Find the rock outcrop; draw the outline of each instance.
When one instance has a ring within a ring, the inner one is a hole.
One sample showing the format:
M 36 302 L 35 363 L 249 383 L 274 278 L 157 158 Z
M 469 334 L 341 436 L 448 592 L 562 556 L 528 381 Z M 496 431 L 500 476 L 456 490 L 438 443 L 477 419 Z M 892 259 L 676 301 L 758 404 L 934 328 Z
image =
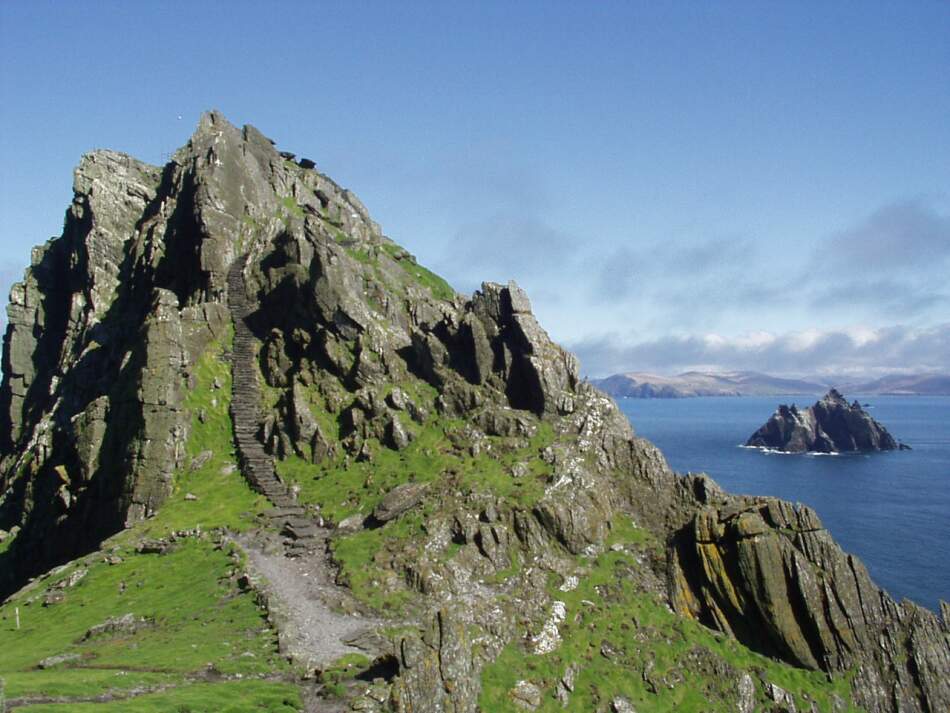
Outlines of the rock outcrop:
M 855 670 L 852 698 L 870 711 L 936 711 L 949 707 L 950 634 L 945 621 L 908 602 L 897 604 L 872 583 L 858 561 L 840 551 L 811 512 L 779 501 L 728 496 L 706 477 L 674 475 L 655 446 L 637 437 L 613 401 L 579 377 L 577 360 L 549 339 L 517 284 L 484 283 L 472 297 L 459 295 L 380 231 L 356 196 L 320 173 L 309 159 L 296 162 L 253 127 L 237 128 L 210 112 L 169 164 L 160 169 L 111 152 L 90 153 L 79 166 L 63 235 L 35 251 L 33 264 L 11 294 L 0 395 L 0 530 L 9 533 L 0 552 L 0 597 L 22 585 L 29 577 L 96 547 L 106 537 L 154 513 L 170 495 L 177 476 L 192 466 L 183 445 L 202 416 L 187 406 L 198 360 L 214 344 L 232 363 L 231 424 L 244 475 L 278 507 L 268 511 L 287 535 L 311 540 L 318 521 L 320 546 L 334 556 L 337 585 L 350 587 L 366 606 L 402 604 L 388 628 L 391 651 L 365 672 L 373 686 L 354 687 L 351 710 L 478 711 L 483 673 L 509 646 L 526 646 L 526 656 L 556 655 L 568 648 L 564 631 L 585 615 L 557 598 L 584 584 L 600 556 L 616 557 L 588 595 L 608 603 L 633 592 L 669 617 L 666 605 L 763 653 L 840 678 Z M 664 639 L 656 627 L 624 612 L 617 636 L 636 629 L 637 644 L 625 653 L 599 639 L 600 658 L 634 668 L 650 695 L 682 685 L 691 665 L 709 673 L 704 693 L 729 708 L 789 705 L 794 697 L 754 667 L 741 671 L 711 647 L 691 646 L 661 677 L 640 647 Z M 598 690 L 583 681 L 590 653 L 561 667 L 556 680 L 516 679 L 510 701 L 529 707 L 587 694 L 600 710 L 635 708 L 629 691 Z M 297 501 L 274 471 L 284 461 L 302 472 Z
M 823 398 L 810 407 L 801 410 L 794 406 L 780 405 L 770 419 L 749 438 L 746 445 L 790 452 L 810 452 L 827 453 L 892 450 L 908 448 L 897 442 L 886 429 L 869 415 L 857 401 L 849 405 L 846 399 L 835 389 L 831 389 Z
M 855 701 L 868 711 L 929 710 L 921 702 L 950 700 L 948 628 L 935 614 L 908 601 L 896 603 L 874 585 L 861 561 L 841 550 L 812 510 L 775 499 L 728 497 L 703 482 L 706 504 L 674 536 L 669 551 L 671 600 L 676 611 L 737 638 L 751 648 L 803 667 L 833 673 L 855 672 Z

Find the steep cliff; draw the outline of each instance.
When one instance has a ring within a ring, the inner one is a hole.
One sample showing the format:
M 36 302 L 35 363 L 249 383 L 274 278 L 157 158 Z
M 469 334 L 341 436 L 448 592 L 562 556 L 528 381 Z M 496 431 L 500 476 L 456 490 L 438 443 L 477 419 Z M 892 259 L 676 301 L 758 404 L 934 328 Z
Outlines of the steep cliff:
M 0 528 L 13 533 L 0 548 L 4 594 L 55 564 L 88 552 L 121 528 L 143 534 L 167 517 L 182 518 L 181 482 L 233 489 L 234 465 L 267 500 L 241 546 L 264 570 L 275 547 L 325 576 L 326 616 L 360 616 L 370 631 L 329 648 L 372 652 L 364 666 L 328 664 L 322 650 L 304 668 L 319 669 L 319 711 L 343 704 L 362 710 L 457 711 L 521 709 L 630 710 L 705 706 L 703 710 L 812 710 L 934 711 L 950 705 L 946 682 L 950 644 L 946 623 L 909 602 L 897 604 L 871 583 L 860 564 L 840 551 L 810 512 L 773 500 L 729 497 L 705 477 L 678 477 L 651 444 L 637 437 L 613 401 L 579 378 L 576 359 L 548 339 L 518 285 L 486 284 L 464 298 L 381 233 L 358 199 L 302 160 L 298 162 L 251 127 L 237 129 L 213 112 L 162 170 L 110 152 L 90 153 L 79 165 L 63 235 L 37 250 L 24 281 L 13 289 L 4 349 Z M 200 493 L 204 528 L 215 522 L 213 487 Z M 216 537 L 229 541 L 233 520 L 221 517 Z M 172 545 L 143 542 L 135 552 L 162 553 Z M 214 448 L 196 451 L 196 435 L 211 438 Z M 304 647 L 313 637 L 281 633 Z M 201 537 L 197 520 L 187 536 Z

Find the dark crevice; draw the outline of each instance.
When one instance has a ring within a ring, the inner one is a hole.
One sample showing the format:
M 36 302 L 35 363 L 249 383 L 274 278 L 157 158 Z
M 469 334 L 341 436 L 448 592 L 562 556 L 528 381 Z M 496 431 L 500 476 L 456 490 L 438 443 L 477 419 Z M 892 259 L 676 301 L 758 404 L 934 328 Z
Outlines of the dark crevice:
M 372 682 L 378 679 L 382 679 L 389 683 L 398 676 L 400 668 L 398 658 L 393 655 L 389 654 L 380 657 L 373 661 L 371 666 L 356 676 L 356 680 L 367 682 Z

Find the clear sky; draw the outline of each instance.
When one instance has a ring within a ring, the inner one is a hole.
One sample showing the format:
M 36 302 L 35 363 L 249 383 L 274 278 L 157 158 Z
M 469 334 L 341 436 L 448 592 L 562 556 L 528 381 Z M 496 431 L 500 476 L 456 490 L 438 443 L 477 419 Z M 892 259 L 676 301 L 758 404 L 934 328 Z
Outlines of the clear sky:
M 71 171 L 83 152 L 99 147 L 115 148 L 156 164 L 188 139 L 203 109 L 218 108 L 235 124 L 253 123 L 283 148 L 314 159 L 320 169 L 357 193 L 387 233 L 465 292 L 483 281 L 515 279 L 527 289 L 542 323 L 557 340 L 577 351 L 591 376 L 622 370 L 676 371 L 692 367 L 753 368 L 789 373 L 890 369 L 950 369 L 950 2 L 599 2 L 378 2 L 52 2 L 0 1 L 0 280 L 4 293 L 29 262 L 29 247 L 59 233 L 71 193 Z

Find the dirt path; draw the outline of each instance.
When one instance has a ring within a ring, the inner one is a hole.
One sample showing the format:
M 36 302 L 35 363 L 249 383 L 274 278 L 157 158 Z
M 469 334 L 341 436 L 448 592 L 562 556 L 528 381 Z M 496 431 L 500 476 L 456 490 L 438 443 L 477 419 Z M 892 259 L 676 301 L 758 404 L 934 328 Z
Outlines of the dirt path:
M 263 590 L 268 598 L 268 605 L 275 616 L 283 652 L 312 669 L 324 667 L 345 654 L 361 653 L 371 658 L 380 653 L 381 643 L 373 632 L 382 622 L 361 615 L 346 591 L 332 581 L 323 548 L 317 548 L 312 554 L 291 558 L 286 557 L 280 537 L 260 532 L 256 536 L 244 535 L 235 540 L 247 554 L 249 569 L 256 586 Z
M 270 515 L 271 528 L 233 538 L 247 555 L 247 568 L 254 587 L 265 599 L 271 621 L 278 633 L 280 652 L 305 669 L 307 677 L 347 654 L 363 654 L 373 661 L 384 652 L 387 643 L 374 633 L 382 622 L 361 615 L 359 607 L 348 591 L 334 583 L 329 565 L 327 546 L 328 531 L 295 501 L 277 475 L 272 457 L 266 453 L 258 437 L 261 399 L 255 362 L 258 343 L 245 320 L 252 308 L 242 273 L 248 259 L 244 256 L 235 260 L 228 272 L 228 303 L 235 329 L 232 357 L 233 390 L 230 410 L 242 472 L 252 487 L 263 494 L 277 507 Z M 321 698 L 318 685 L 303 687 L 307 713 L 326 713 L 337 710 L 338 704 Z

